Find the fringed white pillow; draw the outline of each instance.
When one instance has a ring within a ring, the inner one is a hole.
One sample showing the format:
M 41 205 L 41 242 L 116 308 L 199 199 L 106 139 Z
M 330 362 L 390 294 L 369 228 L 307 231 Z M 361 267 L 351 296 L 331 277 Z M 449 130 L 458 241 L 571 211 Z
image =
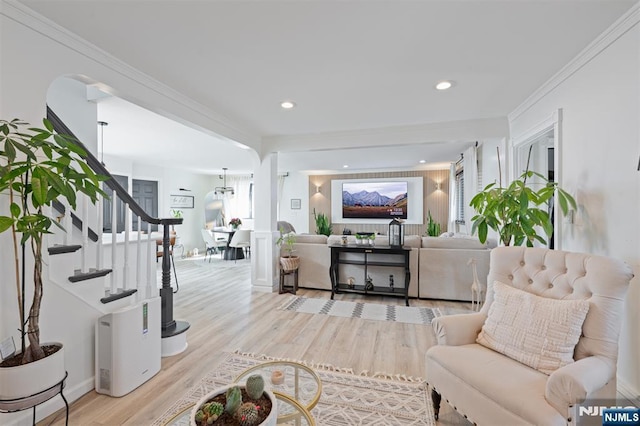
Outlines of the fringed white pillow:
M 563 300 L 541 297 L 496 281 L 494 285 L 494 300 L 489 309 L 488 316 L 476 341 L 480 344 L 540 371 L 548 375 L 560 367 L 573 363 L 574 349 L 582 333 L 582 325 L 589 309 L 589 302 L 585 300 Z

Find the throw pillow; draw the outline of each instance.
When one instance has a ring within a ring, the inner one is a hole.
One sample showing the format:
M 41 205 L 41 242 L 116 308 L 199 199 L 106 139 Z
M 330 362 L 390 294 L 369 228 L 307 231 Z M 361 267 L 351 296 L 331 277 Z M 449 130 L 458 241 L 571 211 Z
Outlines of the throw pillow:
M 582 333 L 582 325 L 589 309 L 589 302 L 585 300 L 561 300 L 541 297 L 496 281 L 494 285 L 494 300 L 489 309 L 488 316 L 476 341 L 480 344 L 501 353 L 548 375 L 557 369 L 573 362 L 574 349 Z

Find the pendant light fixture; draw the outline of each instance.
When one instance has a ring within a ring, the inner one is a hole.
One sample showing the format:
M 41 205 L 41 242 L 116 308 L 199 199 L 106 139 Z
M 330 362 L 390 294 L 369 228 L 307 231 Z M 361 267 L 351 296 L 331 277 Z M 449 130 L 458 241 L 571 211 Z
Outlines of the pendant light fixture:
M 104 160 L 104 126 L 108 126 L 108 122 L 102 121 L 98 121 L 98 124 L 101 128 L 101 148 L 100 146 L 101 163 L 103 166 L 105 165 Z
M 229 194 L 233 196 L 235 191 L 233 187 L 227 186 L 226 181 L 226 174 L 227 168 L 223 168 L 223 175 L 218 177 L 224 180 L 223 181 L 223 186 L 221 187 L 215 187 L 214 191 L 214 195 L 221 195 L 225 196 Z

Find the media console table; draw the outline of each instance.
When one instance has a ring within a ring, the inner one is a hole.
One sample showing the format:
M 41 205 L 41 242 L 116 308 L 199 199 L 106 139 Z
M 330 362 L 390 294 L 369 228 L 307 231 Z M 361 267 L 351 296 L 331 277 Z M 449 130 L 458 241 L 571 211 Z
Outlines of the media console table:
M 350 245 L 331 245 L 331 265 L 329 271 L 332 287 L 331 300 L 336 293 L 345 292 L 368 294 L 398 296 L 404 296 L 406 306 L 409 306 L 408 291 L 410 280 L 409 258 L 411 249 L 403 247 L 395 248 L 384 246 Z M 377 267 L 404 268 L 404 286 L 393 287 L 367 284 L 368 270 L 370 266 Z M 339 269 L 339 264 L 362 265 L 364 270 L 364 278 L 362 284 L 340 282 Z

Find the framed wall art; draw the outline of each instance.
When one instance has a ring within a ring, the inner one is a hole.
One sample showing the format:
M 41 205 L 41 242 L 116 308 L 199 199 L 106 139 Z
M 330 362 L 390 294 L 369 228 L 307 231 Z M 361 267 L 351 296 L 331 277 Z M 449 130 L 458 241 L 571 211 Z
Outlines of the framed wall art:
M 170 203 L 169 208 L 179 208 L 190 209 L 194 208 L 194 196 L 184 195 L 170 195 Z

